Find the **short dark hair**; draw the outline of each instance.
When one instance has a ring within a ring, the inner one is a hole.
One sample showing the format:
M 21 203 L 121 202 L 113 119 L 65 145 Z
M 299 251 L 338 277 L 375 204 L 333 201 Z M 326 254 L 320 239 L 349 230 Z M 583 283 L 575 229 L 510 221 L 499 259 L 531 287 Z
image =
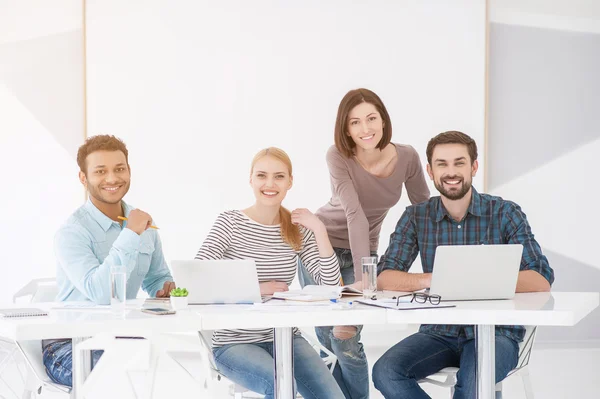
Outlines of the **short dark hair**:
M 443 144 L 462 144 L 466 146 L 471 160 L 472 165 L 477 158 L 478 153 L 477 150 L 477 146 L 474 140 L 469 136 L 459 131 L 447 131 L 437 135 L 430 140 L 427 145 L 426 154 L 429 165 L 432 165 L 432 157 L 435 146 Z
M 373 92 L 364 88 L 358 88 L 350 91 L 344 96 L 339 105 L 334 132 L 334 139 L 336 147 L 340 153 L 349 158 L 354 155 L 354 148 L 356 145 L 353 139 L 347 135 L 348 116 L 351 110 L 358 105 L 364 102 L 371 104 L 375 107 L 380 114 L 384 123 L 383 128 L 383 135 L 376 147 L 380 150 L 384 148 L 390 143 L 392 135 L 392 126 L 390 118 L 386 108 L 381 99 Z
M 128 165 L 128 151 L 124 142 L 120 139 L 112 135 L 97 135 L 87 138 L 84 144 L 79 147 L 77 155 L 77 163 L 80 169 L 83 173 L 87 173 L 87 169 L 86 160 L 88 155 L 97 151 L 120 151 L 124 153 L 127 165 Z

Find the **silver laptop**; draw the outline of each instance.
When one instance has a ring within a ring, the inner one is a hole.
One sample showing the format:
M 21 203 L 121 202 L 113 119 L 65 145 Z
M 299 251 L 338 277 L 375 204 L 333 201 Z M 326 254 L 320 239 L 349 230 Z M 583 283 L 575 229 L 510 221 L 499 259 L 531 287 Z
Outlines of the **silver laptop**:
M 446 245 L 437 247 L 435 256 L 430 293 L 440 295 L 442 301 L 453 300 L 476 300 L 507 299 L 514 298 L 523 249 L 522 244 L 501 244 L 499 245 Z
M 170 263 L 177 286 L 188 288 L 188 304 L 229 304 L 252 303 L 261 303 L 261 297 L 256 267 L 253 260 L 175 260 Z

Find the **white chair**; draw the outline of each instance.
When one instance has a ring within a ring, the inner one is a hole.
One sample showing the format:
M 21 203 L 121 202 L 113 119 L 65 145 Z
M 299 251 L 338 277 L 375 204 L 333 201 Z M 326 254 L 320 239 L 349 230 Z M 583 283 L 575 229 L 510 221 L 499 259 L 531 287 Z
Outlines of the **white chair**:
M 15 390 L 13 385 L 14 379 L 7 381 L 3 374 L 9 365 L 14 365 L 14 370 L 10 370 L 17 372 L 23 384 L 25 383 L 25 376 L 27 372 L 26 368 L 22 373 L 21 366 L 27 367 L 19 353 L 18 348 L 13 340 L 6 340 L 0 337 L 0 380 L 7 389 L 12 393 L 15 398 L 19 398 L 20 396 Z M 5 399 L 4 395 L 0 395 L 1 398 Z
M 526 326 L 526 332 L 523 340 L 519 345 L 519 352 L 517 366 L 508 374 L 506 378 L 514 374 L 520 375 L 524 386 L 526 399 L 534 399 L 534 396 L 528 369 L 526 366 L 528 365 L 532 350 L 537 328 L 536 326 Z M 452 399 L 454 395 L 454 387 L 457 381 L 456 376 L 459 368 L 453 367 L 448 367 L 417 382 L 422 383 L 428 383 L 442 387 L 450 388 L 450 398 Z M 495 389 L 497 398 L 502 398 L 502 381 L 497 383 Z
M 16 341 L 17 347 L 23 356 L 28 367 L 28 372 L 25 381 L 25 386 L 22 399 L 29 399 L 42 392 L 42 387 L 46 387 L 50 388 L 54 391 L 70 394 L 71 389 L 67 386 L 55 383 L 48 377 L 43 362 L 42 343 L 39 339 L 29 341 Z M 33 303 L 40 302 L 50 302 L 54 301 L 58 291 L 55 278 L 43 278 L 32 280 L 13 295 L 13 302 L 16 303 L 18 299 L 25 297 L 30 297 L 29 302 Z
M 200 338 L 201 344 L 205 353 L 203 357 L 203 362 L 206 372 L 204 373 L 210 380 L 207 379 L 204 384 L 212 393 L 220 389 L 216 385 L 229 385 L 229 395 L 236 399 L 247 398 L 261 398 L 264 396 L 253 392 L 238 384 L 234 383 L 221 374 L 216 364 L 212 350 L 212 331 L 205 330 L 198 333 Z M 337 362 L 337 357 L 333 353 L 323 346 L 309 334 L 303 332 L 302 335 L 319 354 L 322 351 L 325 355 L 322 359 L 332 374 Z

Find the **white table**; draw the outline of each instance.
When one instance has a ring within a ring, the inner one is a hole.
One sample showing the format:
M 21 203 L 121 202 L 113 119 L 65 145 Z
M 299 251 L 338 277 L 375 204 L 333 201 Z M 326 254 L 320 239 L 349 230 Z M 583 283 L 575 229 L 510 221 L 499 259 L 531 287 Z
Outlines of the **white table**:
M 387 316 L 387 323 L 444 324 L 475 325 L 476 329 L 477 365 L 477 390 L 479 399 L 495 399 L 495 325 L 502 325 L 573 326 L 594 310 L 599 304 L 599 293 L 550 292 L 552 293 L 529 293 L 517 294 L 513 300 L 481 301 L 447 302 L 458 306 L 451 308 L 402 311 L 389 310 Z
M 0 336 L 15 340 L 36 340 L 56 338 L 73 338 L 75 344 L 79 339 L 102 333 L 110 333 L 116 335 L 149 337 L 157 333 L 182 332 L 231 328 L 257 328 L 274 327 L 276 340 L 274 347 L 276 378 L 276 398 L 291 398 L 293 391 L 293 360 L 292 327 L 336 325 L 403 324 L 460 324 L 477 326 L 479 346 L 478 355 L 481 367 L 478 374 L 479 399 L 494 398 L 494 325 L 510 325 L 573 326 L 599 305 L 599 293 L 554 293 L 518 294 L 514 300 L 500 301 L 456 302 L 456 308 L 401 311 L 362 306 L 349 310 L 334 310 L 328 307 L 284 307 L 267 309 L 260 305 L 226 305 L 193 307 L 171 316 L 156 316 L 143 313 L 138 310 L 130 310 L 125 319 L 115 319 L 108 311 L 91 309 L 52 310 L 49 317 L 10 319 L 0 319 Z M 74 392 L 77 398 L 79 384 L 85 372 L 85 362 L 78 362 L 73 369 Z M 57 304 L 36 304 L 35 307 L 49 309 Z

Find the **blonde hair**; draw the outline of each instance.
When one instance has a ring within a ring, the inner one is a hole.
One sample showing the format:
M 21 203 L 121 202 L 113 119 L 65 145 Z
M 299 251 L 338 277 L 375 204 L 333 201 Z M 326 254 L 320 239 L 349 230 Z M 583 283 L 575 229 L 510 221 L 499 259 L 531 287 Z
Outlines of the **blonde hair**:
M 300 251 L 302 242 L 299 227 L 291 223 L 291 212 L 284 207 L 280 205 L 279 214 L 280 220 L 281 234 L 283 241 L 292 247 L 296 251 Z M 292 177 L 292 164 L 290 159 L 286 152 L 276 147 L 269 147 L 258 152 L 253 158 L 251 166 L 251 175 L 256 163 L 261 159 L 267 156 L 270 156 L 284 163 L 288 169 L 290 177 Z

